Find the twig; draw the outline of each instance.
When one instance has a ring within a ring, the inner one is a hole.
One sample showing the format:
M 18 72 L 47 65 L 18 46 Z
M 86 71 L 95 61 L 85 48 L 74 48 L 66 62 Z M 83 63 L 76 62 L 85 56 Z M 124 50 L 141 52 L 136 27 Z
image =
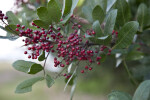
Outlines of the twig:
M 125 60 L 124 58 L 124 66 L 130 79 L 133 84 L 137 86 L 138 84 L 131 74 Z

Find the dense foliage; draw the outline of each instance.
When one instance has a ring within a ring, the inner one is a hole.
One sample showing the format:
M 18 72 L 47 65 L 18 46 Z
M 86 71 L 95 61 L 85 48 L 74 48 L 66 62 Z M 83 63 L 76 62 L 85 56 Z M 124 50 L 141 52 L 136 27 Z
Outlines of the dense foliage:
M 1 39 L 8 39 L 13 41 L 21 37 L 26 37 L 22 40 L 26 49 L 23 53 L 30 59 L 38 59 L 39 62 L 43 61 L 43 65 L 28 61 L 20 60 L 13 63 L 13 67 L 17 70 L 25 73 L 35 75 L 43 70 L 44 75 L 35 77 L 24 81 L 18 85 L 15 92 L 18 93 L 24 93 L 32 91 L 32 85 L 39 81 L 46 80 L 47 86 L 50 88 L 54 83 L 57 78 L 64 77 L 66 84 L 65 89 L 68 85 L 72 85 L 71 94 L 71 99 L 72 99 L 75 88 L 77 82 L 76 81 L 78 77 L 83 74 L 88 73 L 97 67 L 101 66 L 101 65 L 107 58 L 116 59 L 116 66 L 113 67 L 118 67 L 123 63 L 129 78 L 133 84 L 137 89 L 134 94 L 133 97 L 126 93 L 118 91 L 114 91 L 108 95 L 108 100 L 149 100 L 150 96 L 150 82 L 149 63 L 150 55 L 149 51 L 150 42 L 149 44 L 150 30 L 150 1 L 146 0 L 102 0 L 64 0 L 63 2 L 60 0 L 51 0 L 48 2 L 45 0 L 32 0 L 28 1 L 21 0 L 17 0 L 15 4 L 18 8 L 23 8 L 19 11 L 15 11 L 15 15 L 12 11 L 8 11 L 5 16 L 1 10 L 0 13 L 0 19 L 3 24 L 0 28 L 7 32 L 7 36 L 0 36 Z M 56 75 L 52 76 L 46 71 L 45 67 L 46 61 L 48 64 L 48 56 L 53 54 L 54 58 L 54 66 L 62 69 L 63 70 Z

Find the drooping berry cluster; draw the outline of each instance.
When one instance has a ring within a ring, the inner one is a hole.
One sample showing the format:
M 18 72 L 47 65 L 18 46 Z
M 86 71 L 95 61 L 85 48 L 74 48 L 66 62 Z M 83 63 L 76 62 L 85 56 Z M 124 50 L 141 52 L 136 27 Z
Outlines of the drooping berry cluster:
M 66 67 L 72 63 L 74 61 L 81 62 L 79 61 L 84 61 L 88 64 L 82 68 L 81 73 L 85 73 L 85 71 L 89 70 L 90 72 L 93 68 L 93 66 L 90 66 L 94 63 L 97 63 L 98 65 L 102 64 L 100 62 L 102 58 L 100 54 L 103 52 L 104 53 L 107 55 L 110 55 L 111 53 L 111 48 L 110 50 L 107 46 L 95 44 L 85 38 L 84 34 L 83 34 L 80 32 L 82 30 L 82 32 L 85 33 L 83 30 L 82 29 L 82 27 L 79 23 L 75 23 L 73 22 L 74 18 L 72 15 L 70 23 L 72 24 L 71 31 L 72 32 L 66 33 L 69 35 L 66 35 L 66 34 L 63 29 L 64 29 L 65 25 L 58 25 L 60 26 L 54 25 L 50 25 L 48 29 L 41 28 L 34 23 L 32 23 L 32 26 L 36 27 L 36 30 L 31 29 L 26 27 L 26 26 L 18 24 L 15 26 L 17 27 L 16 30 L 17 34 L 19 31 L 19 36 L 22 37 L 22 36 L 27 37 L 22 41 L 26 43 L 25 44 L 24 46 L 27 46 L 27 50 L 23 52 L 25 53 L 24 54 L 28 55 L 28 58 L 31 59 L 36 59 L 43 53 L 41 52 L 45 52 L 49 53 L 49 52 L 57 54 L 56 55 L 56 57 L 54 59 L 54 67 Z M 92 29 L 88 29 L 86 32 L 87 35 L 95 36 L 96 34 L 96 32 Z M 1 10 L 0 12 L 0 17 L 3 22 L 4 19 L 8 19 L 8 17 L 3 14 Z M 64 76 L 69 77 L 70 74 L 64 74 Z M 63 19 L 59 20 L 62 21 L 63 21 Z M 59 60 L 62 59 L 61 61 Z
M 100 60 L 101 58 L 98 51 L 104 52 L 103 51 L 108 47 L 104 46 L 96 47 L 94 49 L 90 49 L 90 43 L 87 39 L 84 43 L 84 36 L 80 35 L 77 34 L 81 26 L 76 23 L 72 25 L 72 33 L 70 33 L 68 37 L 64 36 L 61 32 L 63 31 L 60 27 L 54 28 L 54 27 L 52 24 L 47 31 L 43 28 L 42 27 L 40 31 L 38 30 L 34 30 L 27 28 L 23 25 L 22 26 L 18 24 L 16 30 L 20 32 L 19 37 L 23 36 L 28 37 L 22 42 L 25 42 L 25 46 L 28 46 L 28 51 L 25 51 L 24 54 L 28 54 L 28 58 L 37 59 L 41 52 L 43 51 L 47 52 L 56 53 L 57 55 L 58 56 L 54 58 L 54 66 L 56 67 L 61 66 L 59 67 L 64 67 L 70 64 L 75 60 L 82 61 L 87 61 L 87 65 L 88 64 L 82 71 L 81 69 L 81 73 L 84 73 L 86 69 L 91 70 L 92 70 L 91 64 L 97 62 L 98 65 L 100 65 Z M 33 23 L 31 24 L 37 28 L 41 28 Z M 93 35 L 97 34 L 92 29 L 91 31 Z M 62 58 L 62 61 L 59 61 L 58 58 Z M 108 55 L 110 55 L 111 50 L 110 49 Z M 90 33 L 88 32 L 87 32 L 88 34 Z M 29 52 L 30 51 L 32 52 Z
M 88 64 L 86 66 L 82 68 L 81 73 L 85 73 L 85 71 L 89 70 L 89 71 L 93 69 L 93 67 L 91 66 L 93 63 L 97 63 L 99 65 L 101 64 L 100 61 L 102 58 L 100 54 L 100 53 L 104 52 L 106 55 L 110 55 L 111 53 L 111 48 L 110 50 L 107 46 L 95 44 L 88 40 L 86 40 L 85 36 L 80 31 L 82 27 L 79 23 L 74 23 L 73 21 L 70 21 L 71 25 L 72 23 L 72 28 L 71 32 L 67 33 L 68 34 L 67 36 L 63 30 L 63 28 L 66 26 L 62 25 L 58 26 L 54 25 L 50 25 L 48 29 L 41 28 L 34 23 L 32 23 L 32 26 L 36 27 L 38 29 L 34 30 L 26 27 L 26 26 L 18 24 L 15 26 L 17 26 L 16 31 L 20 33 L 19 34 L 20 37 L 24 36 L 27 38 L 22 41 L 25 42 L 25 46 L 27 46 L 28 51 L 24 51 L 24 54 L 28 55 L 28 58 L 37 59 L 43 51 L 49 53 L 47 52 L 55 53 L 56 55 L 56 57 L 54 59 L 54 67 L 66 67 L 76 60 L 77 62 L 84 61 Z M 88 29 L 86 32 L 86 34 L 95 36 L 94 35 L 97 33 L 92 29 Z M 63 76 L 65 76 L 69 77 L 67 74 Z M 72 20 L 73 20 L 74 17 L 72 15 Z M 60 62 L 60 58 L 62 59 Z M 60 20 L 63 21 L 63 19 Z M 93 46 L 92 48 L 90 47 Z

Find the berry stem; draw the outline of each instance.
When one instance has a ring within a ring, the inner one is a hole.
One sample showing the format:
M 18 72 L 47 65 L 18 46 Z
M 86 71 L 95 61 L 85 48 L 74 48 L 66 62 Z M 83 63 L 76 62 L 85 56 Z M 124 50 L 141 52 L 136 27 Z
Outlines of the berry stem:
M 84 33 L 86 33 L 81 27 L 80 30 Z M 69 21 L 73 24 L 76 24 L 71 20 Z

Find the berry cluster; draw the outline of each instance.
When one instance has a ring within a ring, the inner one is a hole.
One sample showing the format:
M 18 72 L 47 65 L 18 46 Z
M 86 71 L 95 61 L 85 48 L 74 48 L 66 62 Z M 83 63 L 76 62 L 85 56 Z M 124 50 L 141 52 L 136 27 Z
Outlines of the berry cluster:
M 108 54 L 109 56 L 111 52 L 110 48 L 109 50 L 106 46 L 99 46 L 99 45 L 93 48 L 90 47 L 91 42 L 90 42 L 87 40 L 85 40 L 83 35 L 81 35 L 77 34 L 79 30 L 80 30 L 82 26 L 80 24 L 74 23 L 73 23 L 72 27 L 72 31 L 69 35 L 68 37 L 64 35 L 63 30 L 62 31 L 63 26 L 61 27 L 54 27 L 54 25 L 50 25 L 48 30 L 41 28 L 33 23 L 32 24 L 33 26 L 37 28 L 37 30 L 32 31 L 34 30 L 25 27 L 24 25 L 17 24 L 17 26 L 16 31 L 21 33 L 19 35 L 20 37 L 24 36 L 28 38 L 22 41 L 25 42 L 25 46 L 29 47 L 28 48 L 28 51 L 25 51 L 24 54 L 28 54 L 28 58 L 37 59 L 41 52 L 43 51 L 47 52 L 56 53 L 57 55 L 58 56 L 54 58 L 54 67 L 59 67 L 57 66 L 64 67 L 70 65 L 74 60 L 81 61 L 86 61 L 87 63 L 87 64 L 81 72 L 82 73 L 84 73 L 86 69 L 87 70 L 92 70 L 91 64 L 97 62 L 98 65 L 100 65 L 100 62 L 101 58 L 99 53 L 105 51 L 103 50 L 108 49 Z M 93 31 L 95 30 L 87 30 L 87 34 L 91 35 L 95 35 L 96 33 Z M 62 61 L 59 61 L 58 58 L 62 58 Z M 65 74 L 64 76 L 68 76 L 67 77 L 69 76 Z M 32 52 L 29 52 L 30 51 Z
M 50 25 L 48 29 L 41 28 L 34 23 L 32 21 L 32 26 L 36 27 L 38 29 L 34 30 L 26 27 L 26 26 L 18 24 L 16 26 L 16 31 L 19 32 L 19 36 L 22 37 L 22 36 L 27 37 L 22 41 L 26 43 L 25 44 L 24 46 L 27 46 L 27 51 L 24 51 L 24 54 L 28 55 L 28 58 L 31 59 L 37 59 L 43 51 L 48 53 L 50 52 L 56 54 L 56 57 L 54 59 L 54 67 L 66 67 L 71 64 L 75 60 L 79 62 L 82 61 L 86 61 L 87 65 L 86 66 L 82 68 L 81 73 L 86 73 L 84 72 L 88 70 L 90 71 L 94 68 L 91 66 L 93 63 L 97 63 L 99 65 L 101 64 L 100 61 L 102 58 L 100 55 L 102 52 L 106 54 L 106 55 L 110 55 L 111 53 L 111 49 L 110 49 L 106 46 L 102 45 L 94 44 L 90 41 L 86 39 L 84 35 L 77 33 L 80 33 L 80 30 L 82 30 L 82 26 L 78 23 L 75 23 L 73 22 L 74 16 L 70 17 L 72 18 L 70 22 L 72 24 L 72 28 L 71 32 L 67 33 L 68 34 L 67 36 L 63 30 L 65 26 L 63 25 L 59 26 L 61 27 L 54 25 Z M 88 29 L 86 32 L 86 34 L 94 36 L 97 33 L 92 29 Z M 1 10 L 0 12 L 0 18 L 4 23 L 3 19 L 8 19 L 8 17 L 3 14 Z M 114 31 L 113 32 L 112 34 L 116 33 L 116 36 L 118 33 Z M 64 76 L 69 77 L 69 75 L 65 74 L 64 75 Z M 61 60 L 61 62 L 59 58 L 63 59 Z M 63 21 L 63 19 L 60 20 Z M 90 47 L 93 46 L 92 48 Z
M 15 31 L 18 33 L 19 31 L 19 36 L 22 37 L 22 36 L 27 37 L 22 41 L 24 42 L 27 49 L 24 53 L 24 54 L 29 56 L 27 57 L 30 59 L 37 59 L 42 53 L 43 52 L 51 53 L 55 53 L 56 57 L 54 59 L 54 67 L 66 67 L 72 63 L 74 61 L 80 62 L 81 61 L 85 61 L 87 65 L 82 67 L 81 73 L 84 73 L 89 70 L 90 72 L 93 68 L 92 65 L 93 63 L 97 63 L 98 65 L 102 64 L 100 62 L 102 58 L 101 55 L 101 53 L 105 53 L 106 55 L 110 55 L 111 53 L 111 48 L 110 50 L 107 46 L 95 44 L 85 38 L 84 34 L 81 34 L 80 30 L 82 30 L 82 32 L 92 36 L 96 35 L 96 32 L 92 29 L 88 29 L 85 33 L 82 29 L 82 25 L 73 22 L 74 16 L 72 16 L 70 22 L 70 26 L 72 23 L 71 29 L 73 29 L 66 34 L 64 31 L 65 25 L 50 25 L 48 29 L 45 29 L 38 26 L 34 23 L 32 21 L 32 26 L 33 26 L 37 29 L 35 30 L 31 29 L 26 27 L 26 26 L 18 24 L 15 26 L 17 27 Z M 3 22 L 3 19 L 8 19 L 8 17 L 3 14 L 1 10 L 0 13 L 0 17 Z M 71 74 L 65 74 L 63 75 L 67 78 L 71 77 L 69 75 Z M 63 19 L 59 20 L 62 21 L 63 21 Z M 62 59 L 61 61 L 59 60 Z
M 112 35 L 116 35 L 114 36 L 118 37 L 118 32 L 114 30 L 113 29 Z
M 7 20 L 8 18 L 9 17 L 5 16 L 5 13 L 4 15 L 0 9 L 0 20 L 5 20 L 3 19 Z

